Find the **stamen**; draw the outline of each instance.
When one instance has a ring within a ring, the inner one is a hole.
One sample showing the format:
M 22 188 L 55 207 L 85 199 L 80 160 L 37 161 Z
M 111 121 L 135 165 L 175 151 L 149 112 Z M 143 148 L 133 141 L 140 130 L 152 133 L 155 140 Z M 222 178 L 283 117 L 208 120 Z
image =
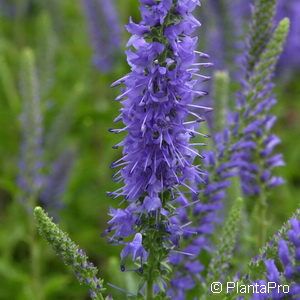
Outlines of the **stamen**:
M 107 285 L 111 286 L 113 288 L 123 292 L 131 296 L 136 297 L 138 296 L 126 290 L 116 286 L 110 283 L 107 283 Z
M 192 104 L 188 104 L 187 106 L 195 108 L 203 109 L 209 111 L 213 111 L 213 108 L 205 106 L 198 105 Z

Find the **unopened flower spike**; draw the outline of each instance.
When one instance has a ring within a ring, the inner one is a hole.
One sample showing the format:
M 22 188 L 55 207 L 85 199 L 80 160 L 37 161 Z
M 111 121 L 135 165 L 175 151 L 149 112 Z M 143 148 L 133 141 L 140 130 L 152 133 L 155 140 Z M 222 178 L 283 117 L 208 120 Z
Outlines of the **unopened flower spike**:
M 274 18 L 276 11 L 277 0 L 256 0 L 252 8 L 252 16 L 248 34 L 246 40 L 246 47 L 245 51 L 246 55 L 244 59 L 244 65 L 247 79 L 250 75 L 253 72 L 254 68 L 270 39 L 274 28 Z
M 71 268 L 72 268 L 79 282 L 90 290 L 90 295 L 91 299 L 96 300 L 105 300 L 102 294 L 105 290 L 103 286 L 103 280 L 97 278 L 98 269 L 92 263 L 88 261 L 88 258 L 83 250 L 78 247 L 70 238 L 67 234 L 60 229 L 46 214 L 41 207 L 35 207 L 34 214 L 35 218 L 37 227 L 41 235 L 52 247 L 56 254 L 60 256 L 64 263 Z

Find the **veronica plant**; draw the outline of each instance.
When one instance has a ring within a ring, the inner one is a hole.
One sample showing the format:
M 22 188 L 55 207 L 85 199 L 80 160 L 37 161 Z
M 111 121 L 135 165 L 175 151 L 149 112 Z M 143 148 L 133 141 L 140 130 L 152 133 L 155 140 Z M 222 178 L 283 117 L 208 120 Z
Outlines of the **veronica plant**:
M 211 245 L 208 238 L 214 231 L 214 225 L 221 221 L 218 213 L 222 208 L 226 195 L 225 190 L 231 183 L 230 178 L 239 175 L 241 179 L 241 185 L 246 195 L 258 195 L 259 216 L 256 221 L 259 227 L 260 237 L 260 245 L 264 244 L 266 225 L 266 199 L 270 188 L 283 182 L 280 178 L 272 176 L 271 170 L 275 167 L 283 164 L 281 155 L 272 155 L 273 149 L 280 140 L 269 132 L 276 118 L 268 113 L 275 101 L 272 91 L 271 79 L 274 73 L 275 66 L 282 49 L 288 30 L 288 20 L 283 20 L 274 32 L 272 28 L 275 3 L 257 1 L 253 14 L 253 24 L 268 24 L 261 28 L 255 25 L 250 28 L 248 40 L 248 50 L 245 55 L 244 65 L 245 71 L 244 90 L 237 111 L 233 112 L 232 125 L 228 125 L 221 133 L 217 133 L 214 137 L 216 150 L 205 152 L 205 166 L 208 171 L 205 179 L 206 185 L 202 186 L 199 195 L 200 201 L 189 211 L 182 211 L 180 215 L 182 223 L 190 219 L 197 225 L 189 228 L 189 232 L 197 232 L 198 236 L 185 235 L 187 247 L 183 251 L 194 253 L 192 257 L 184 257 L 179 254 L 171 256 L 171 261 L 176 267 L 175 278 L 172 282 L 179 299 L 185 299 L 185 291 L 193 289 L 201 290 L 199 283 L 202 274 L 206 274 L 204 266 L 200 263 L 203 252 L 210 251 Z M 256 63 L 254 56 L 259 58 Z
M 133 34 L 127 45 L 132 48 L 127 51 L 128 60 L 132 71 L 112 85 L 125 84 L 124 92 L 115 100 L 122 100 L 123 107 L 117 121 L 123 120 L 124 128 L 110 130 L 117 133 L 127 131 L 127 137 L 117 146 L 123 146 L 123 157 L 114 163 L 113 167 L 124 167 L 117 173 L 116 180 L 124 181 L 124 186 L 109 195 L 123 198 L 129 205 L 124 209 L 111 209 L 110 231 L 114 231 L 110 241 L 125 245 L 121 255 L 123 262 L 121 269 L 125 270 L 125 262 L 129 256 L 140 261 L 138 269 L 147 285 L 147 297 L 151 300 L 154 291 L 153 284 L 157 283 L 163 291 L 165 276 L 168 269 L 166 259 L 179 245 L 180 236 L 185 232 L 185 225 L 178 225 L 174 205 L 178 202 L 188 204 L 185 193 L 196 194 L 196 183 L 201 181 L 201 170 L 191 164 L 199 154 L 195 147 L 189 143 L 190 137 L 201 134 L 194 130 L 203 119 L 193 110 L 198 109 L 203 110 L 208 109 L 191 103 L 195 96 L 200 97 L 206 93 L 195 89 L 199 78 L 198 69 L 202 64 L 197 62 L 197 56 L 205 56 L 195 50 L 197 39 L 189 36 L 200 23 L 190 14 L 199 3 L 196 1 L 175 1 L 165 0 L 160 2 L 150 1 L 141 1 L 142 20 L 138 25 L 131 20 L 126 29 Z M 125 243 L 122 239 L 135 234 L 134 241 Z M 186 120 L 190 114 L 193 120 Z M 182 186 L 186 191 L 180 191 Z
M 131 19 L 126 28 L 132 36 L 127 44 L 127 58 L 131 72 L 115 82 L 112 86 L 122 85 L 120 94 L 115 100 L 121 102 L 120 114 L 114 121 L 124 123 L 124 128 L 109 130 L 115 133 L 127 133 L 123 140 L 113 148 L 123 147 L 122 157 L 112 164 L 112 168 L 120 168 L 113 177 L 122 187 L 108 194 L 115 199 L 121 197 L 119 208 L 110 208 L 108 226 L 105 234 L 111 243 L 122 247 L 120 268 L 122 272 L 133 271 L 141 278 L 136 293 L 129 296 L 138 299 L 193 299 L 199 297 L 210 297 L 208 285 L 212 280 L 224 280 L 231 275 L 230 263 L 236 249 L 235 245 L 242 214 L 242 201 L 237 200 L 229 214 L 217 246 L 213 245 L 215 226 L 222 223 L 228 206 L 226 190 L 234 177 L 240 178 L 246 207 L 250 198 L 260 207 L 261 215 L 256 222 L 260 222 L 260 244 L 264 244 L 266 224 L 265 217 L 269 189 L 283 182 L 280 178 L 273 175 L 272 168 L 284 164 L 280 155 L 274 155 L 273 151 L 279 140 L 270 131 L 276 119 L 269 111 L 276 101 L 273 92 L 272 77 L 289 28 L 289 21 L 285 18 L 276 27 L 274 20 L 276 0 L 257 0 L 254 6 L 251 23 L 246 41 L 241 91 L 237 98 L 237 106 L 230 114 L 229 120 L 224 119 L 225 113 L 217 107 L 220 119 L 212 138 L 212 148 L 200 153 L 197 147 L 203 145 L 202 137 L 208 136 L 198 130 L 209 108 L 192 100 L 204 96 L 206 92 L 199 90 L 199 83 L 208 80 L 207 76 L 199 74 L 199 68 L 209 66 L 208 62 L 200 62 L 198 58 L 207 58 L 206 54 L 196 51 L 197 39 L 191 35 L 200 25 L 191 13 L 200 3 L 196 0 L 140 0 L 141 21 L 137 24 Z M 279 283 L 290 282 L 293 286 L 292 297 L 298 293 L 298 254 L 299 223 L 297 217 L 292 219 L 291 226 L 281 231 L 278 252 L 274 250 L 273 243 L 270 247 L 275 256 L 257 257 L 256 262 L 266 260 L 259 274 L 240 280 L 254 282 L 258 279 L 274 280 Z M 41 232 L 68 265 L 75 267 L 79 281 L 88 285 L 93 299 L 102 299 L 102 282 L 92 278 L 90 271 L 94 272 L 94 268 L 87 263 L 85 255 L 62 233 L 50 221 L 38 207 L 36 215 Z M 215 98 L 224 106 L 228 98 L 220 95 L 227 95 L 230 80 L 227 72 L 216 72 Z M 224 299 L 238 296 L 230 293 Z M 70 245 L 70 253 L 65 249 Z M 95 289 L 96 281 L 100 288 Z
M 241 135 L 241 130 L 243 130 L 243 139 L 233 146 L 232 151 L 239 147 L 242 151 L 237 155 L 241 158 L 240 173 L 242 183 L 242 187 L 246 195 L 258 195 L 260 209 L 262 214 L 261 217 L 261 222 L 265 222 L 266 203 L 269 189 L 285 182 L 279 177 L 272 175 L 272 170 L 276 167 L 283 165 L 282 155 L 278 154 L 273 155 L 274 147 L 280 142 L 279 138 L 270 132 L 277 118 L 269 112 L 272 106 L 276 103 L 276 99 L 273 93 L 273 84 L 271 80 L 274 75 L 275 67 L 284 44 L 289 28 L 289 21 L 284 18 L 280 23 L 272 35 L 260 57 L 260 61 L 256 63 L 252 72 L 250 71 L 252 58 L 248 62 L 248 71 L 249 77 L 245 82 L 245 87 L 240 102 L 241 106 L 239 114 L 234 117 L 236 125 L 234 135 Z M 261 244 L 264 243 L 265 233 L 262 231 Z M 265 224 L 260 227 L 266 228 Z

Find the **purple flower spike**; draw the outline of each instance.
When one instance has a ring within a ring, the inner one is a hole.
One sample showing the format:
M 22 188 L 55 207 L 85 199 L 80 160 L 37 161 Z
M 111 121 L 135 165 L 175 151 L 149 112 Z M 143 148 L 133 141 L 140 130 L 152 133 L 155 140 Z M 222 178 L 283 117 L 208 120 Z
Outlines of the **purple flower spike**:
M 123 260 L 130 255 L 134 260 L 140 257 L 147 266 L 142 269 L 149 270 L 167 259 L 170 253 L 176 253 L 175 248 L 178 248 L 181 236 L 191 234 L 188 224 L 181 224 L 180 219 L 185 213 L 184 205 L 193 205 L 197 197 L 199 183 L 203 181 L 204 172 L 192 164 L 196 157 L 202 158 L 196 147 L 204 143 L 190 143 L 190 139 L 197 135 L 202 136 L 197 130 L 203 119 L 203 113 L 209 110 L 206 106 L 193 104 L 194 98 L 200 98 L 207 93 L 198 89 L 203 76 L 199 74 L 200 68 L 210 65 L 198 62 L 199 57 L 206 56 L 201 52 L 196 51 L 197 38 L 190 36 L 200 23 L 190 14 L 200 2 L 195 0 L 163 0 L 159 1 L 140 0 L 141 22 L 137 24 L 130 19 L 127 29 L 132 35 L 128 42 L 127 59 L 132 71 L 111 85 L 124 85 L 119 96 L 115 100 L 122 103 L 121 114 L 114 120 L 123 122 L 124 128 L 109 130 L 116 133 L 127 132 L 126 138 L 115 147 L 123 146 L 123 157 L 113 163 L 112 167 L 121 168 L 114 177 L 115 181 L 124 182 L 124 186 L 113 192 L 109 193 L 113 198 L 122 197 L 128 206 L 124 209 L 110 210 L 112 218 L 109 222 L 113 242 L 118 242 L 120 238 L 136 235 L 133 241 L 126 244 L 121 256 Z M 146 251 L 152 263 L 148 265 Z M 161 268 L 153 271 L 160 275 Z M 188 250 L 184 255 L 192 255 Z M 196 272 L 190 265 L 189 270 Z M 198 270 L 202 266 L 196 266 Z

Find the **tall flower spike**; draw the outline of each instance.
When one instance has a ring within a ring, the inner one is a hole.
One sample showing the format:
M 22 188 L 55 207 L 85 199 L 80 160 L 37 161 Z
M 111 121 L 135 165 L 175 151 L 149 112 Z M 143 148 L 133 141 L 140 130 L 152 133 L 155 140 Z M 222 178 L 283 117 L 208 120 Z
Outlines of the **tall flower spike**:
M 140 0 L 142 20 L 138 25 L 130 19 L 127 29 L 132 35 L 127 45 L 131 47 L 126 51 L 131 72 L 112 85 L 125 84 L 121 95 L 115 99 L 122 102 L 121 114 L 115 120 L 124 122 L 125 127 L 121 129 L 111 129 L 114 133 L 128 131 L 127 137 L 119 144 L 123 146 L 123 157 L 111 166 L 123 168 L 114 176 L 116 180 L 124 181 L 124 186 L 109 195 L 116 197 L 122 196 L 129 204 L 126 209 L 111 210 L 110 230 L 114 232 L 112 239 L 116 240 L 135 234 L 145 249 L 138 247 L 144 270 L 143 276 L 147 284 L 147 294 L 152 295 L 154 281 L 162 288 L 163 263 L 173 249 L 178 247 L 179 240 L 185 229 L 174 215 L 176 202 L 188 204 L 187 193 L 197 194 L 196 183 L 201 181 L 201 171 L 192 165 L 195 158 L 199 156 L 197 149 L 189 143 L 190 138 L 199 133 L 195 130 L 203 119 L 198 113 L 208 108 L 192 104 L 194 98 L 207 94 L 196 89 L 196 85 L 199 81 L 199 68 L 202 64 L 197 62 L 197 57 L 206 55 L 195 50 L 197 39 L 190 36 L 200 23 L 190 14 L 199 3 L 198 1 L 165 0 L 159 1 Z M 132 253 L 125 244 L 123 255 Z M 147 263 L 144 262 L 148 255 Z
M 288 19 L 284 19 L 277 27 L 264 51 L 261 55 L 259 61 L 256 63 L 252 73 L 245 83 L 245 87 L 242 96 L 242 107 L 239 114 L 235 114 L 236 128 L 235 135 L 243 135 L 243 140 L 232 146 L 231 150 L 234 151 L 241 149 L 244 157 L 247 157 L 241 169 L 241 176 L 244 192 L 249 195 L 258 194 L 262 193 L 261 189 L 275 186 L 282 183 L 282 179 L 272 176 L 271 170 L 275 167 L 284 165 L 280 155 L 273 156 L 273 148 L 280 142 L 279 138 L 274 135 L 270 131 L 276 120 L 274 116 L 269 113 L 270 108 L 277 102 L 273 93 L 273 87 L 272 78 L 274 75 L 274 70 L 279 57 L 282 51 L 289 27 L 289 23 Z M 261 188 L 258 182 L 263 182 Z
M 121 36 L 119 20 L 114 2 L 114 0 L 107 1 L 105 0 L 82 0 L 85 8 L 91 39 L 94 49 L 94 53 L 93 62 L 96 68 L 102 71 L 106 72 L 112 69 L 114 65 L 116 59 L 116 55 L 118 52 L 121 45 Z
M 88 258 L 83 250 L 79 249 L 79 247 L 72 241 L 68 235 L 64 232 L 55 224 L 52 221 L 43 210 L 41 207 L 36 207 L 34 211 L 35 220 L 36 220 L 37 227 L 41 235 L 52 247 L 56 254 L 60 256 L 64 263 L 68 266 L 72 268 L 79 282 L 83 285 L 89 288 L 90 294 L 91 299 L 96 300 L 104 300 L 102 293 L 105 289 L 103 287 L 103 280 L 98 279 L 97 276 L 98 270 L 92 263 L 88 261 Z

